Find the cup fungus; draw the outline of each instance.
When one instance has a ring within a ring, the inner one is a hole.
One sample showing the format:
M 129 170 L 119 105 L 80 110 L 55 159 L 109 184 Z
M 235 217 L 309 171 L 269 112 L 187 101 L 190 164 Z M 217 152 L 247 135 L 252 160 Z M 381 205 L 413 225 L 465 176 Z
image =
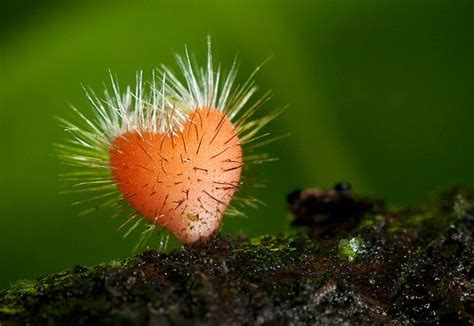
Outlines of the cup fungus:
M 75 109 L 81 119 L 78 125 L 62 119 L 69 136 L 68 143 L 59 146 L 59 154 L 64 161 L 81 169 L 69 173 L 66 178 L 75 181 L 74 187 L 80 190 L 99 192 L 85 201 L 98 203 L 94 207 L 111 206 L 119 208 L 124 206 L 131 208 L 125 224 L 133 221 L 131 230 L 144 220 L 149 222 L 148 232 L 159 226 L 166 228 L 183 243 L 192 243 L 209 237 L 219 229 L 225 212 L 236 212 L 230 201 L 243 184 L 241 176 L 250 163 L 259 163 L 269 159 L 265 154 L 249 153 L 252 146 L 248 144 L 269 134 L 259 135 L 260 130 L 276 116 L 277 112 L 254 119 L 254 113 L 269 97 L 268 92 L 255 101 L 250 101 L 257 89 L 252 78 L 258 69 L 240 86 L 234 86 L 237 71 L 235 62 L 224 78 L 220 68 L 214 69 L 209 39 L 206 69 L 194 66 L 186 48 L 185 56 L 176 55 L 177 60 L 183 79 L 164 66 L 153 74 L 151 82 L 143 83 L 142 72 L 138 72 L 134 92 L 129 86 L 122 94 L 115 79 L 111 78 L 112 91 L 105 90 L 103 99 L 98 98 L 91 89 L 85 91 L 97 114 L 92 119 Z

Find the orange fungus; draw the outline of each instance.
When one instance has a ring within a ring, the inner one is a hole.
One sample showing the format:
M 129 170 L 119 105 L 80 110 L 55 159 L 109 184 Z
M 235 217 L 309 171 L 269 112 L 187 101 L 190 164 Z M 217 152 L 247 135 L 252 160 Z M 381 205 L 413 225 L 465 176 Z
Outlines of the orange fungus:
M 243 163 L 241 143 L 234 127 L 225 114 L 215 109 L 201 108 L 190 113 L 182 128 L 164 133 L 148 131 L 129 131 L 116 137 L 110 150 L 110 164 L 115 181 L 125 200 L 139 213 L 154 224 L 160 225 L 168 229 L 182 242 L 188 243 L 207 238 L 219 229 L 225 211 L 234 193 L 239 185 Z
M 59 157 L 74 169 L 63 177 L 73 183 L 71 192 L 86 192 L 91 196 L 75 203 L 84 203 L 89 206 L 84 212 L 91 212 L 107 207 L 115 210 L 114 215 L 128 217 L 121 228 L 133 221 L 125 237 L 141 223 L 146 225 L 138 245 L 144 244 L 153 231 L 167 229 L 183 243 L 191 243 L 207 239 L 219 230 L 226 210 L 229 216 L 243 214 L 235 207 L 256 206 L 260 201 L 247 193 L 233 200 L 238 204 L 230 206 L 231 199 L 242 186 L 241 174 L 253 165 L 272 160 L 264 153 L 254 150 L 272 139 L 259 143 L 255 143 L 270 134 L 260 132 L 278 113 L 255 115 L 256 111 L 270 98 L 268 92 L 254 99 L 257 89 L 253 77 L 260 67 L 256 68 L 246 81 L 236 84 L 237 66 L 235 61 L 226 72 L 213 64 L 210 39 L 208 38 L 207 62 L 202 67 L 193 62 L 187 48 L 184 55 L 175 54 L 179 69 L 177 74 L 165 66 L 152 71 L 152 80 L 144 80 L 142 71 L 137 71 L 135 84 L 121 88 L 116 78 L 111 75 L 111 85 L 105 87 L 103 98 L 98 96 L 93 90 L 86 89 L 86 95 L 92 106 L 95 115 L 91 117 L 74 108 L 79 118 L 78 123 L 61 119 L 68 136 L 64 144 L 58 144 Z M 161 242 L 166 246 L 166 240 Z

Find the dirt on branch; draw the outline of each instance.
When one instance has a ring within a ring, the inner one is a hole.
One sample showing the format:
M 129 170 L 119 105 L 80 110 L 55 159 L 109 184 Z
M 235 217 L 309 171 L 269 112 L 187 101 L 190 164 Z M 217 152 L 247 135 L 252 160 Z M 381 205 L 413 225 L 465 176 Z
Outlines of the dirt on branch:
M 249 239 L 242 238 L 232 239 L 216 236 L 211 240 L 165 254 L 150 250 L 123 261 L 116 261 L 93 267 L 77 266 L 68 271 L 29 281 L 19 281 L 9 289 L 0 292 L 0 325 L 33 324 L 197 324 L 271 324 L 416 323 L 474 323 L 474 285 L 472 277 L 474 206 L 474 190 L 461 187 L 453 188 L 412 207 L 388 210 L 383 202 L 353 196 L 348 184 L 339 184 L 332 190 L 308 189 L 291 193 L 288 197 L 288 207 L 294 216 L 292 232 Z

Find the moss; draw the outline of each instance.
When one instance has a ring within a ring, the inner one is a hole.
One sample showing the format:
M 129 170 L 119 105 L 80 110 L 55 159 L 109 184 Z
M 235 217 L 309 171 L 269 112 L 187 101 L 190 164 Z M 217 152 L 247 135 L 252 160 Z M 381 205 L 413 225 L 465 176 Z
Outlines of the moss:
M 453 214 L 452 214 L 455 220 L 461 220 L 465 219 L 468 215 L 469 210 L 473 209 L 472 203 L 471 203 L 462 196 L 464 195 L 458 194 L 455 198 L 455 200 L 453 206 Z
M 25 307 L 19 303 L 20 299 L 25 297 L 34 298 L 37 294 L 39 289 L 37 281 L 25 280 L 18 280 L 13 284 L 11 288 L 5 291 L 3 299 L 7 303 L 2 305 L 0 300 L 0 314 L 11 315 L 21 315 L 26 312 Z
M 328 280 L 328 276 L 323 274 L 319 274 L 310 279 L 310 281 L 313 285 L 314 286 L 319 286 L 324 285 L 322 284 Z
M 22 310 L 21 308 L 17 308 L 6 306 L 0 306 L 0 314 L 11 315 L 15 315 L 19 314 Z
M 385 223 L 385 218 L 383 215 L 379 214 L 375 214 L 370 213 L 363 216 L 358 226 L 358 231 L 361 231 L 365 229 L 370 229 L 376 227 L 377 225 Z
M 30 280 L 17 280 L 7 292 L 5 296 L 6 299 L 10 299 L 13 297 L 20 295 L 32 295 L 36 294 L 37 290 L 37 282 Z
M 292 256 L 296 252 L 304 250 L 317 250 L 317 243 L 304 236 L 300 233 L 289 232 L 289 233 L 274 235 L 267 235 L 250 239 L 249 243 L 242 246 L 237 250 L 249 253 L 258 250 L 262 252 L 267 251 L 273 255 L 281 253 L 284 256 Z
M 340 240 L 338 247 L 338 255 L 340 259 L 350 261 L 348 262 L 353 262 L 357 259 L 360 254 L 364 252 L 364 240 L 359 237 L 354 237 L 349 240 L 345 239 Z
M 474 282 L 470 282 L 468 286 L 469 290 L 474 291 Z

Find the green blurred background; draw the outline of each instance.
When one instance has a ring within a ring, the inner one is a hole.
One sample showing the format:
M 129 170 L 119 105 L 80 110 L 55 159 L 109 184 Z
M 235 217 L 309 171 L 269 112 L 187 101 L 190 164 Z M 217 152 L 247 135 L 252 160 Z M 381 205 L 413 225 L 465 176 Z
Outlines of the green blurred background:
M 73 198 L 58 194 L 62 187 L 57 177 L 62 168 L 53 154 L 53 143 L 62 141 L 64 135 L 53 116 L 74 117 L 68 104 L 88 108 L 80 83 L 89 85 L 100 92 L 111 68 L 123 84 L 132 82 L 136 69 L 142 68 L 147 72 L 162 63 L 173 65 L 172 51 L 181 51 L 186 43 L 199 58 L 204 58 L 206 35 L 211 35 L 216 58 L 227 67 L 237 52 L 240 58 L 242 79 L 268 57 L 272 57 L 257 78 L 262 90 L 273 89 L 273 100 L 264 110 L 289 104 L 289 108 L 269 129 L 274 134 L 291 132 L 292 136 L 270 146 L 266 149 L 281 160 L 259 169 L 258 174 L 268 180 L 268 187 L 258 191 L 258 196 L 269 204 L 258 211 L 250 211 L 248 220 L 225 219 L 224 233 L 243 231 L 252 236 L 286 229 L 285 195 L 295 188 L 313 186 L 330 187 L 337 181 L 349 181 L 358 193 L 386 198 L 395 203 L 415 202 L 429 192 L 454 183 L 474 184 L 472 84 L 473 62 L 472 0 L 409 0 L 221 1 L 49 1 L 2 1 L 0 7 L 0 194 L 0 289 L 19 278 L 29 278 L 83 264 L 90 265 L 129 255 L 137 239 L 133 236 L 124 240 L 117 230 L 120 221 L 110 219 L 107 212 L 78 217 L 78 208 L 70 205 Z

